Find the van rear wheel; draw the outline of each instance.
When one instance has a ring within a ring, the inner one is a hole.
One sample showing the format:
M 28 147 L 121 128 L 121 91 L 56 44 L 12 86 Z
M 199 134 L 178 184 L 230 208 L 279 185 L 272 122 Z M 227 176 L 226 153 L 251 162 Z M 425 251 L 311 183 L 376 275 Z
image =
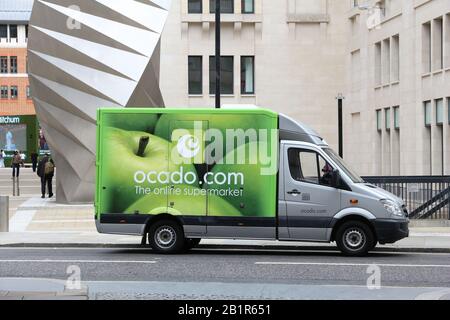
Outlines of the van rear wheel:
M 338 247 L 345 255 L 350 256 L 365 256 L 368 252 L 374 248 L 375 242 L 374 235 L 371 229 L 366 223 L 358 221 L 349 221 L 341 225 L 337 231 L 336 236 L 336 242 Z
M 160 220 L 151 225 L 148 232 L 148 241 L 153 250 L 159 253 L 172 254 L 181 252 L 183 250 L 185 243 L 184 233 L 182 228 L 177 222 L 170 220 Z

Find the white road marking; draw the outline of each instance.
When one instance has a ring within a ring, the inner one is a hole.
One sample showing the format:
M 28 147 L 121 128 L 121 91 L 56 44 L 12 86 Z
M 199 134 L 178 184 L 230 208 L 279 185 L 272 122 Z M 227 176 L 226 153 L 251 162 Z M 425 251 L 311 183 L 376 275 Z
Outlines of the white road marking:
M 36 210 L 20 210 L 20 208 L 18 208 L 16 212 L 12 218 L 11 219 L 9 225 L 9 231 L 12 232 L 24 232 L 32 221 L 36 213 Z
M 149 261 L 129 260 L 53 260 L 49 259 L 39 260 L 21 260 L 15 259 L 17 260 L 0 260 L 0 263 L 4 262 L 9 263 L 18 263 L 22 262 L 27 263 L 117 263 L 124 264 L 128 263 L 135 264 L 153 264 L 157 263 L 157 261 L 153 261 L 147 260 Z
M 450 265 L 441 265 L 419 264 L 382 264 L 374 262 L 372 263 L 327 263 L 293 262 L 255 262 L 255 265 L 301 265 L 308 266 L 308 265 L 315 266 L 362 266 L 367 267 L 374 264 L 381 267 L 402 267 L 409 268 L 407 267 L 414 268 L 450 268 Z

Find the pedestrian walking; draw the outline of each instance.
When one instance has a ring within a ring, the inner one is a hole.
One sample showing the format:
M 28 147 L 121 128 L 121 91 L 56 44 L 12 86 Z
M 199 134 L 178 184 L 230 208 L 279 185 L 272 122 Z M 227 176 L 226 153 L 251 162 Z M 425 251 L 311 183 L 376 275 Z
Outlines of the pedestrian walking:
M 0 151 L 0 168 L 5 168 L 5 165 L 4 160 L 6 156 L 6 155 L 3 149 L 1 150 Z
M 22 161 L 22 166 L 23 168 L 25 163 L 26 157 L 26 156 L 24 152 L 23 151 L 19 151 L 20 156 Z
M 49 154 L 47 153 L 41 160 L 38 165 L 37 170 L 37 174 L 41 179 L 41 189 L 42 197 L 40 198 L 45 198 L 46 191 L 46 187 L 48 188 L 48 192 L 49 198 L 53 198 L 52 187 L 52 180 L 54 175 L 55 165 L 53 160 L 51 159 Z
M 20 172 L 20 167 L 23 163 L 23 161 L 20 154 L 19 155 L 19 151 L 16 150 L 14 153 L 12 160 L 12 178 L 17 177 L 18 179 Z
M 31 156 L 32 166 L 33 172 L 36 172 L 38 160 L 38 154 L 36 152 L 32 152 L 30 156 Z

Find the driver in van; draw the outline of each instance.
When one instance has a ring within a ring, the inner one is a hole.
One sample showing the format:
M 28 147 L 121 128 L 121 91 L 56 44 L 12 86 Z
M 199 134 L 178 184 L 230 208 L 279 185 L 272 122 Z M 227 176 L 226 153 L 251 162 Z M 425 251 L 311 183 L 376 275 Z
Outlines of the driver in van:
M 323 173 L 320 179 L 320 184 L 328 186 L 332 185 L 331 184 L 332 175 L 333 169 L 327 162 L 322 169 L 322 171 Z

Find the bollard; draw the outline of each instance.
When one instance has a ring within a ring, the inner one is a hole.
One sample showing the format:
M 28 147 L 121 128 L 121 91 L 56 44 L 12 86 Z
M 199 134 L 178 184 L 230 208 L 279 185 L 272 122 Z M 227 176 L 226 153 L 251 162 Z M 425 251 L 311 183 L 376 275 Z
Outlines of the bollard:
M 7 196 L 0 196 L 0 232 L 9 232 L 9 197 Z

